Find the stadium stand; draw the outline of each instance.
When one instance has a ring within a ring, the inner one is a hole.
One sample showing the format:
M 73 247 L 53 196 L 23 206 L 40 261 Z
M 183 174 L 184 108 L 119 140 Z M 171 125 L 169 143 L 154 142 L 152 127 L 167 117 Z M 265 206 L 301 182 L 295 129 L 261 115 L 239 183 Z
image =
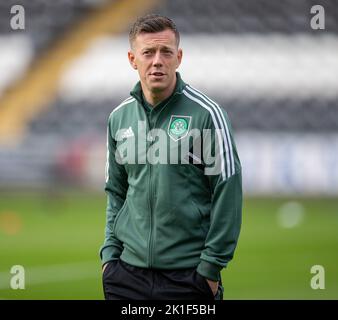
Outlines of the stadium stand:
M 171 17 L 176 21 L 179 28 L 184 33 L 203 33 L 210 34 L 227 33 L 238 34 L 249 33 L 268 34 L 272 33 L 285 34 L 306 33 L 317 34 L 309 27 L 310 9 L 313 5 L 322 4 L 328 14 L 325 21 L 327 32 L 337 33 L 338 27 L 337 15 L 338 11 L 335 1 L 329 0 L 318 1 L 316 0 L 300 0 L 296 1 L 290 0 L 277 1 L 261 0 L 248 1 L 246 0 L 222 0 L 224 1 L 210 0 L 207 4 L 202 0 L 175 0 L 171 1 L 166 1 L 160 12 Z
M 8 21 L 10 10 L 13 5 L 21 5 L 24 7 L 26 16 L 25 23 L 25 34 L 32 42 L 35 54 L 38 54 L 59 37 L 87 13 L 94 7 L 108 1 L 103 0 L 99 1 L 77 0 L 70 0 L 48 1 L 38 0 L 22 1 L 11 0 L 7 1 L 0 1 L 0 34 L 14 34 Z

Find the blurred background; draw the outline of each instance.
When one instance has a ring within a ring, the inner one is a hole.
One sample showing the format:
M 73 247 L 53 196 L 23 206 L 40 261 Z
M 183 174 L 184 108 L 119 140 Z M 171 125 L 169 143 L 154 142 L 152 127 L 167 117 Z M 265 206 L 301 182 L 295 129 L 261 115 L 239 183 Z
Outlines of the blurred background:
M 98 251 L 104 239 L 105 214 L 104 173 L 106 150 L 106 125 L 109 114 L 129 93 L 138 78 L 127 59 L 129 29 L 136 17 L 148 13 L 161 13 L 174 19 L 181 33 L 181 45 L 184 55 L 180 71 L 184 81 L 205 92 L 226 109 L 232 124 L 243 169 L 243 185 L 245 194 L 242 231 L 234 259 L 222 273 L 225 299 L 338 299 L 338 34 L 338 7 L 335 0 L 299 0 L 295 1 L 243 0 L 138 0 L 30 0 L 24 1 L 0 0 L 0 299 L 103 299 Z M 25 290 L 10 289 L 11 268 L 14 264 L 25 267 Z M 325 289 L 313 289 L 311 267 L 319 264 L 325 269 Z M 311 18 L 318 22 L 310 8 L 319 4 L 325 9 L 325 29 L 311 29 Z M 18 15 L 24 8 L 24 30 Z

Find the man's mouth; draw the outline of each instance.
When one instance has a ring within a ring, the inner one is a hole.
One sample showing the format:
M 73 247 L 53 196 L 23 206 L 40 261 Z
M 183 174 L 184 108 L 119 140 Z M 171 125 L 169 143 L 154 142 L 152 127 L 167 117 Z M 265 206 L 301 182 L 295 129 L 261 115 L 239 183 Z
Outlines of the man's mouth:
M 151 75 L 156 76 L 161 76 L 166 75 L 164 73 L 160 72 L 155 72 L 151 73 Z

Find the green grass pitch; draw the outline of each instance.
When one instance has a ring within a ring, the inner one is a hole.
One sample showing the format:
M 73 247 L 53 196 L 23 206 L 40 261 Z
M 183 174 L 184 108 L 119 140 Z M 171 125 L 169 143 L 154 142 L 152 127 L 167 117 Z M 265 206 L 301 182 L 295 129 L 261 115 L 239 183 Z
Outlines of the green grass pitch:
M 105 219 L 105 194 L 83 194 L 71 192 L 62 194 L 50 192 L 42 194 L 36 193 L 0 193 L 0 299 L 103 299 L 100 265 L 98 250 L 103 240 Z M 224 299 L 338 299 L 338 198 L 246 198 L 244 203 L 242 228 L 239 243 L 233 260 L 222 273 L 224 289 Z M 13 265 L 22 265 L 25 269 L 25 290 L 10 288 L 11 275 L 10 270 Z M 310 269 L 314 265 L 322 265 L 325 271 L 325 289 L 312 289 L 310 283 L 313 276 Z M 283 215 L 281 208 L 291 201 L 288 212 Z M 281 220 L 290 227 L 281 226 Z M 293 212 L 295 205 L 297 210 Z

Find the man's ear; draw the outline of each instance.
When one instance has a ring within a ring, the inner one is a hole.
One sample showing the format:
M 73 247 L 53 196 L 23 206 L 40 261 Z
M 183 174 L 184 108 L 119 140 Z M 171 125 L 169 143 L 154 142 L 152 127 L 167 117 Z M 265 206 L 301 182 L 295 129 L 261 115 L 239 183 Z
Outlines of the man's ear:
M 183 54 L 183 52 L 181 48 L 179 48 L 178 51 L 177 56 L 178 60 L 177 69 L 180 65 L 182 60 Z
M 128 51 L 128 57 L 130 64 L 131 65 L 133 69 L 137 70 L 137 66 L 135 62 L 135 56 L 132 51 Z

